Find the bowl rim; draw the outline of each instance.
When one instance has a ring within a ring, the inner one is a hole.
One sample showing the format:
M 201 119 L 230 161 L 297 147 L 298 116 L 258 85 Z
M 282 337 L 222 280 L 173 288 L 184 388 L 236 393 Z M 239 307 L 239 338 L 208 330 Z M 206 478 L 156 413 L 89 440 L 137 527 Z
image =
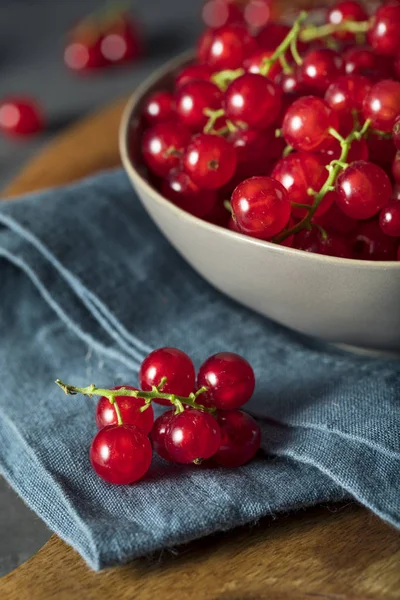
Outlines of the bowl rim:
M 388 269 L 396 271 L 400 271 L 400 261 L 378 261 L 354 259 L 335 257 L 313 253 L 269 242 L 241 234 L 208 222 L 187 212 L 176 206 L 150 185 L 148 181 L 141 175 L 132 162 L 129 154 L 128 137 L 129 129 L 133 114 L 138 110 L 144 99 L 151 89 L 156 86 L 158 82 L 187 63 L 194 58 L 194 51 L 190 50 L 183 53 L 169 61 L 157 69 L 138 86 L 135 92 L 131 95 L 123 112 L 119 129 L 119 148 L 123 166 L 133 182 L 147 193 L 154 202 L 171 211 L 182 219 L 190 222 L 211 232 L 215 232 L 223 236 L 254 245 L 271 251 L 306 260 L 313 261 L 317 263 L 334 264 L 343 267 L 354 267 L 376 269 Z

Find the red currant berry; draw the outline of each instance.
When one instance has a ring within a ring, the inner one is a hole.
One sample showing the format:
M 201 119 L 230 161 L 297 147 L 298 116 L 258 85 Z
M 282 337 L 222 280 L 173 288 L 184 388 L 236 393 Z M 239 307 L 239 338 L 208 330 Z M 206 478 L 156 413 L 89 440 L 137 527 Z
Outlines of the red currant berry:
M 218 451 L 221 441 L 221 434 L 217 419 L 210 414 L 199 410 L 187 409 L 185 411 L 171 418 L 164 437 L 166 450 L 170 457 L 171 461 L 183 464 L 188 464 L 210 458 Z
M 397 184 L 400 183 L 400 152 L 397 152 L 393 161 L 392 166 L 392 174 Z
M 234 24 L 225 26 L 215 30 L 207 30 L 202 36 L 199 41 L 197 50 L 199 62 L 207 65 L 215 71 L 230 69 L 236 69 L 242 67 L 244 61 L 256 51 L 257 47 L 256 41 L 249 33 L 245 25 Z
M 108 25 L 107 29 L 103 35 L 100 44 L 100 50 L 102 55 L 107 62 L 112 64 L 117 65 L 136 60 L 142 53 L 142 47 L 137 25 L 125 16 L 122 16 Z
M 230 212 L 226 208 L 222 202 L 217 201 L 213 207 L 203 218 L 206 221 L 215 225 L 225 228 L 227 227 L 229 222 L 230 216 Z
M 250 73 L 259 74 L 262 67 L 267 59 L 270 59 L 274 52 L 271 50 L 260 49 L 244 61 L 244 68 Z M 271 65 L 268 72 L 268 78 L 271 80 L 275 80 L 275 77 L 279 76 L 282 72 L 282 67 L 279 61 L 277 61 Z
M 151 405 L 142 413 L 139 409 L 145 405 L 145 400 L 142 398 L 137 398 L 126 396 L 117 396 L 115 399 L 118 405 L 123 423 L 129 425 L 134 425 L 146 434 L 149 434 L 152 428 L 154 420 L 154 413 Z M 96 424 L 99 429 L 109 425 L 118 425 L 118 420 L 115 408 L 106 397 L 101 397 L 98 402 L 96 412 Z M 137 390 L 137 388 L 129 386 L 119 386 L 111 389 L 119 390 L 122 387 L 132 390 Z
M 344 64 L 343 59 L 339 53 L 334 50 L 326 48 L 311 50 L 305 57 L 302 64 L 299 69 L 300 76 L 303 82 L 312 93 L 324 93 L 327 89 L 338 77 L 344 73 Z
M 285 24 L 277 22 L 270 22 L 258 33 L 257 37 L 257 41 L 259 46 L 264 49 L 271 50 L 276 50 L 277 46 L 285 39 L 290 30 L 289 26 Z
M 276 138 L 274 128 L 272 128 L 264 131 L 258 131 L 251 129 L 238 129 L 230 135 L 229 140 L 233 145 L 236 150 L 237 155 L 238 169 L 241 173 L 253 170 L 253 174 L 265 174 L 271 161 L 277 159 L 281 156 L 285 146 L 283 138 Z M 245 177 L 238 182 L 244 181 Z M 259 173 L 254 172 L 259 170 Z
M 234 218 L 232 216 L 229 220 L 228 225 L 228 229 L 237 233 L 241 233 L 240 229 L 239 229 L 237 224 Z
M 153 386 L 159 386 L 163 378 L 167 379 L 166 383 L 162 386 L 161 393 L 172 394 L 187 397 L 195 389 L 195 368 L 189 356 L 179 349 L 166 347 L 158 349 L 150 353 L 145 359 L 140 367 L 139 378 L 141 388 L 145 391 L 151 391 Z M 157 399 L 154 401 L 160 404 L 170 406 L 170 401 L 163 399 Z
M 130 484 L 142 478 L 149 469 L 152 458 L 152 449 L 148 437 L 134 425 L 113 425 L 105 427 L 99 431 L 93 440 L 90 450 L 90 461 L 95 472 L 104 480 L 109 483 L 124 485 Z
M 93 70 L 102 68 L 106 66 L 106 61 L 100 50 L 101 38 L 99 37 L 95 37 L 86 41 L 77 39 L 69 42 L 64 51 L 64 61 L 66 66 L 73 71 L 80 73 L 84 73 Z
M 321 99 L 313 96 L 305 96 L 294 101 L 287 111 L 284 118 L 282 130 L 284 137 L 289 145 L 298 150 L 312 151 L 319 148 L 333 139 L 329 132 L 330 128 L 338 129 L 338 115 Z
M 216 463 L 225 467 L 239 467 L 250 461 L 255 455 L 259 449 L 261 444 L 261 431 L 259 426 L 255 420 L 245 412 L 237 410 L 218 412 L 217 420 L 221 430 L 221 444 L 219 449 L 213 458 Z
M 357 259 L 379 261 L 386 260 L 391 261 L 396 259 L 398 240 L 383 233 L 377 220 L 361 222 L 353 237 L 352 257 Z
M 231 202 L 234 217 L 240 230 L 250 236 L 262 239 L 267 240 L 284 229 L 290 219 L 291 205 L 289 196 L 283 185 L 270 177 L 253 177 L 244 181 L 237 186 L 233 193 Z
M 300 74 L 298 70 L 291 73 L 283 73 L 274 80 L 280 85 L 282 92 L 292 100 L 294 96 L 300 97 L 300 96 L 304 91 L 304 85 L 301 79 Z
M 336 257 L 343 258 L 352 258 L 352 248 L 349 240 L 343 236 L 339 234 L 332 232 L 328 232 L 326 237 L 320 234 L 319 238 L 318 253 L 323 255 Z
M 238 129 L 230 135 L 229 139 L 236 151 L 238 165 L 242 163 L 250 163 L 261 160 L 264 164 L 264 151 L 267 151 L 269 147 L 269 138 L 262 132 L 250 129 Z
M 358 2 L 354 0 L 344 0 L 333 5 L 328 12 L 327 21 L 334 25 L 339 25 L 346 21 L 355 21 L 359 22 L 368 20 L 368 14 L 362 5 Z M 340 31 L 333 34 L 334 37 L 341 40 L 350 40 L 354 38 L 355 34 L 350 32 Z
M 255 386 L 255 378 L 253 370 L 250 364 L 244 358 L 237 354 L 228 352 L 222 352 L 209 357 L 201 366 L 198 373 L 197 384 L 198 388 L 206 387 L 207 391 L 198 397 L 198 401 L 200 404 L 205 402 L 208 406 L 212 406 L 222 410 L 228 410 L 237 409 L 250 400 L 253 394 Z
M 374 81 L 379 79 L 391 77 L 392 72 L 392 66 L 389 60 L 385 57 L 377 55 L 370 47 L 364 46 L 352 46 L 346 50 L 344 54 L 345 70 L 346 74 L 353 75 L 357 74 L 367 76 L 369 79 Z
M 324 234 L 316 228 L 311 229 L 313 230 L 302 230 L 295 236 L 294 247 L 303 251 L 342 258 L 350 258 L 352 250 L 350 242 L 346 238 L 339 234 L 334 232 L 327 232 Z
M 347 235 L 356 229 L 358 221 L 349 217 L 340 210 L 337 204 L 337 193 L 333 191 L 327 194 L 326 196 L 330 195 L 333 201 L 330 207 L 326 213 L 313 219 L 315 222 L 325 229 L 334 232 L 345 235 Z
M 204 111 L 208 108 L 214 110 L 220 108 L 221 104 L 222 94 L 218 87 L 209 81 L 194 81 L 186 84 L 179 89 L 176 95 L 176 101 L 177 113 L 182 123 L 192 130 L 197 132 L 202 130 L 207 123 L 208 119 Z
M 339 174 L 336 182 L 337 202 L 340 209 L 349 216 L 356 219 L 368 219 L 376 214 L 385 206 L 389 203 L 392 193 L 392 189 L 390 181 L 387 175 L 380 167 L 373 163 L 365 161 L 358 161 L 353 163 Z
M 377 9 L 373 18 L 371 26 L 367 34 L 369 42 L 377 54 L 394 56 L 400 51 L 400 39 L 399 35 L 400 23 L 400 4 L 396 2 L 387 2 Z
M 145 120 L 148 125 L 154 125 L 167 120 L 172 119 L 176 116 L 175 109 L 175 101 L 171 93 L 164 91 L 160 91 L 154 93 L 147 99 L 143 108 L 143 113 Z
M 396 152 L 396 148 L 393 142 L 393 139 L 386 138 L 381 136 L 377 133 L 370 131 L 367 140 L 368 149 L 369 153 L 369 159 L 373 162 L 375 162 L 391 164 L 394 159 Z
M 153 446 L 154 451 L 160 456 L 166 460 L 170 460 L 170 456 L 166 449 L 165 444 L 165 435 L 170 423 L 174 416 L 174 410 L 170 410 L 165 412 L 155 420 L 154 424 L 151 431 L 151 438 Z
M 389 236 L 400 237 L 400 202 L 397 201 L 389 205 L 383 209 L 380 214 L 379 220 L 379 224 L 381 229 L 385 235 Z
M 165 177 L 174 168 L 178 167 L 185 148 L 190 140 L 190 131 L 183 125 L 179 123 L 165 122 L 156 125 L 145 132 L 142 142 L 142 151 L 144 160 L 146 164 L 153 173 L 161 177 Z
M 399 149 L 400 151 L 400 115 L 395 119 L 395 123 L 394 123 L 392 132 L 393 136 L 393 141 L 398 151 Z
M 391 200 L 396 202 L 399 201 L 400 201 L 400 187 L 399 185 L 395 185 L 393 188 L 393 190 Z
M 316 154 L 301 152 L 297 153 L 292 153 L 278 161 L 270 176 L 281 183 L 289 193 L 290 201 L 296 203 L 312 205 L 314 201 L 314 196 L 309 194 L 309 190 L 319 191 L 325 182 L 328 176 L 322 157 Z M 306 208 L 292 206 L 292 215 L 297 218 L 303 218 L 308 212 Z M 317 210 L 317 215 L 322 214 L 328 210 L 329 206 L 322 201 Z
M 224 106 L 226 117 L 234 122 L 245 123 L 248 127 L 262 130 L 272 125 L 276 120 L 280 112 L 281 106 L 281 93 L 277 86 L 267 78 L 255 73 L 247 73 L 233 81 L 228 88 L 225 94 L 224 101 Z
M 366 119 L 370 119 L 373 128 L 382 131 L 391 132 L 396 118 L 400 113 L 400 82 L 396 82 L 391 80 L 384 80 L 375 84 L 366 96 L 363 103 L 363 114 Z
M 258 30 L 268 22 L 271 16 L 271 0 L 247 0 L 247 1 L 244 7 L 244 17 L 247 24 L 251 31 Z
M 371 89 L 371 83 L 367 78 L 361 75 L 348 75 L 340 77 L 330 85 L 325 94 L 325 100 L 330 107 L 341 114 L 345 114 L 361 110 L 365 97 Z
M 339 119 L 339 126 L 338 130 L 342 137 L 347 137 L 351 133 L 352 133 L 354 129 L 358 129 L 360 125 L 359 120 L 359 115 L 356 111 L 348 112 L 341 112 L 337 111 Z M 333 147 L 338 144 L 336 139 L 332 144 L 332 148 Z M 324 151 L 324 149 L 321 150 Z
M 293 247 L 294 239 L 294 234 L 290 234 L 292 235 L 287 236 L 284 240 L 279 243 L 279 245 L 287 247 Z M 295 223 L 294 219 L 291 217 L 287 225 L 286 229 L 289 230 L 293 227 L 294 227 Z M 267 241 L 274 243 L 272 239 L 271 239 Z
M 214 135 L 200 134 L 192 139 L 191 143 L 189 144 L 183 157 L 183 165 L 185 170 L 193 181 L 201 188 L 208 189 L 216 189 L 220 188 L 228 182 L 233 176 L 235 172 L 237 163 L 236 151 L 230 143 L 223 138 Z
M 217 199 L 216 191 L 210 190 L 202 190 L 194 183 L 187 174 L 179 169 L 173 169 L 162 183 L 162 194 L 180 208 L 197 217 L 203 217 L 211 211 L 216 203 Z
M 293 247 L 300 250 L 307 252 L 314 253 L 318 253 L 319 244 L 320 240 L 320 233 L 318 229 L 314 228 L 310 230 L 306 229 L 302 230 L 296 234 L 295 233 Z
M 0 101 L 0 131 L 5 134 L 11 136 L 27 136 L 41 132 L 44 128 L 44 119 L 40 107 L 33 99 L 26 97 L 10 97 Z
M 398 54 L 395 59 L 393 63 L 393 67 L 396 80 L 400 79 L 400 54 Z M 381 76 L 380 80 L 382 78 Z
M 202 9 L 202 18 L 207 27 L 214 28 L 218 28 L 228 24 L 239 23 L 243 23 L 243 15 L 238 6 L 232 2 L 228 2 L 225 0 L 207 0 Z
M 212 69 L 206 65 L 190 65 L 183 68 L 178 74 L 175 80 L 175 86 L 178 91 L 182 86 L 186 84 L 197 80 L 210 81 L 213 73 Z

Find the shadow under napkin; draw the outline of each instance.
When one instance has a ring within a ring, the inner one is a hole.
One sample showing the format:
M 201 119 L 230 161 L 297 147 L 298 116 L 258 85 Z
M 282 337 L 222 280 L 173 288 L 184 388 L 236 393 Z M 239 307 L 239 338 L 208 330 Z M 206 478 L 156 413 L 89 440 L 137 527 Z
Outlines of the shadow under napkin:
M 276 513 L 352 496 L 394 525 L 400 528 L 400 391 L 400 363 L 347 355 L 293 333 L 240 306 L 215 291 L 184 262 L 160 234 L 144 212 L 123 172 L 116 170 L 70 187 L 53 190 L 1 204 L 0 215 L 1 340 L 0 367 L 2 382 L 0 436 L 0 467 L 8 481 L 53 530 L 76 548 L 94 569 L 116 564 L 166 546 L 171 546 Z M 222 350 L 239 351 L 254 365 L 258 387 L 248 409 L 259 418 L 263 431 L 263 448 L 269 455 L 236 470 L 180 467 L 155 458 L 147 478 L 133 486 L 113 487 L 98 479 L 89 467 L 88 446 L 96 430 L 93 417 L 95 400 L 64 396 L 53 383 L 57 377 L 80 386 L 93 382 L 99 385 L 135 384 L 139 364 L 149 350 L 166 345 L 177 346 L 190 353 L 197 364 L 211 353 Z

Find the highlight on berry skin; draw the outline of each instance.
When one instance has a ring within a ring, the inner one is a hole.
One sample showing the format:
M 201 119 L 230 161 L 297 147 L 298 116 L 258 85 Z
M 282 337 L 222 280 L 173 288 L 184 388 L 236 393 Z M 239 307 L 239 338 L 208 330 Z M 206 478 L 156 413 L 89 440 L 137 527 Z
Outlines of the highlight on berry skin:
M 255 387 L 255 374 L 250 364 L 244 357 L 232 352 L 220 352 L 206 359 L 197 371 L 191 359 L 183 350 L 172 347 L 155 349 L 143 361 L 139 370 L 138 387 L 123 385 L 106 388 L 97 387 L 93 384 L 86 387 L 78 387 L 56 380 L 57 385 L 68 395 L 99 396 L 94 416 L 94 420 L 98 430 L 89 447 L 89 458 L 93 471 L 107 483 L 117 485 L 133 484 L 145 477 L 151 466 L 154 453 L 164 461 L 186 465 L 201 465 L 205 460 L 210 467 L 234 468 L 245 465 L 255 457 L 261 446 L 261 429 L 255 419 L 242 409 L 252 397 Z M 164 406 L 164 412 L 154 420 L 153 403 Z
M 400 254 L 400 239 L 397 210 L 392 204 L 398 201 L 400 179 L 400 108 L 400 3 L 388 2 L 369 10 L 357 0 L 340 0 L 326 9 L 323 22 L 315 26 L 312 14 L 301 12 L 291 26 L 274 21 L 270 14 L 258 17 L 246 8 L 246 3 L 228 3 L 223 0 L 207 0 L 202 13 L 206 28 L 197 42 L 195 58 L 180 69 L 166 86 L 152 91 L 143 106 L 142 163 L 149 180 L 165 199 L 195 217 L 231 231 L 234 236 L 244 236 L 306 252 L 343 259 L 397 261 Z M 360 252 L 362 231 L 371 236 L 368 252 Z M 382 242 L 390 251 L 381 253 Z

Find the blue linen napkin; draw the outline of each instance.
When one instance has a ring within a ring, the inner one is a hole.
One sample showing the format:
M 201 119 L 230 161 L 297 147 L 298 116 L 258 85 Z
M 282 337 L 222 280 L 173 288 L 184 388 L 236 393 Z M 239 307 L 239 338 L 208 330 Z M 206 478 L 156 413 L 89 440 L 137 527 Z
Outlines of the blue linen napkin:
M 168 244 L 143 210 L 124 173 L 116 170 L 74 185 L 37 194 L 0 204 L 0 374 L 2 385 L 0 397 L 0 468 L 7 480 L 56 533 L 77 549 L 94 570 L 120 563 L 149 552 L 282 512 L 323 502 L 354 498 L 396 527 L 400 527 L 400 363 L 393 360 L 374 359 L 350 355 L 287 330 L 227 299 L 201 279 Z M 240 352 L 253 364 L 257 379 L 256 393 L 248 408 L 262 424 L 264 455 L 240 469 L 205 468 L 170 465 L 155 456 L 147 477 L 133 486 L 113 487 L 98 479 L 89 466 L 88 447 L 96 429 L 94 421 L 95 399 L 65 396 L 53 383 L 56 378 L 79 385 L 135 385 L 140 362 L 151 349 L 166 345 L 179 347 L 190 354 L 198 366 L 209 354 L 224 350 Z

